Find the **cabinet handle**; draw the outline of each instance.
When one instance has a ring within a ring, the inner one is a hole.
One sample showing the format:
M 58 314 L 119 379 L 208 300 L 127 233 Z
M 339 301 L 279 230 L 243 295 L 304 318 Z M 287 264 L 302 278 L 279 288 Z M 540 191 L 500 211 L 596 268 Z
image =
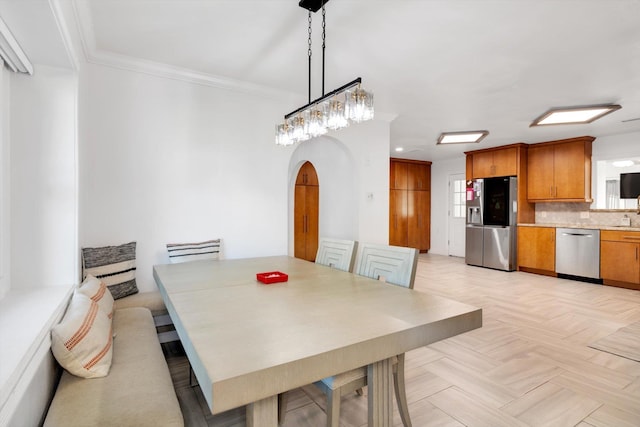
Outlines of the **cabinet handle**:
M 635 248 L 636 258 L 636 262 L 638 259 L 638 247 Z
M 553 197 L 553 186 L 550 186 L 550 197 Z
M 639 237 L 633 236 L 623 236 L 623 239 L 626 240 L 640 240 L 640 235 Z

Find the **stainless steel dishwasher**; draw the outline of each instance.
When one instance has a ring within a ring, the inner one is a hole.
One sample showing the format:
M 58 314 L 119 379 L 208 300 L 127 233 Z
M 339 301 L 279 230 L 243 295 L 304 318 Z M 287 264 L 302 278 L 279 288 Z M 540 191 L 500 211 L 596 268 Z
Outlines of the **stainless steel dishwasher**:
M 600 278 L 600 230 L 594 229 L 568 228 L 556 228 L 556 272 L 560 275 L 574 276 L 578 278 L 593 279 L 589 281 L 598 281 Z

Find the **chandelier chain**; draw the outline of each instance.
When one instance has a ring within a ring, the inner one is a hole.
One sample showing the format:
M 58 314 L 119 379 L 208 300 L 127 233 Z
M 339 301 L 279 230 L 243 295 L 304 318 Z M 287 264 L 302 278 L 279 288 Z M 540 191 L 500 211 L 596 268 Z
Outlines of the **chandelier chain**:
M 325 52 L 326 42 L 325 44 L 326 38 L 326 14 L 324 0 L 322 6 L 322 96 L 326 95 L 325 94 Z
M 312 52 L 312 14 L 309 9 L 308 18 L 308 53 L 307 51 L 308 57 L 308 96 L 309 104 L 311 101 L 311 74 Z

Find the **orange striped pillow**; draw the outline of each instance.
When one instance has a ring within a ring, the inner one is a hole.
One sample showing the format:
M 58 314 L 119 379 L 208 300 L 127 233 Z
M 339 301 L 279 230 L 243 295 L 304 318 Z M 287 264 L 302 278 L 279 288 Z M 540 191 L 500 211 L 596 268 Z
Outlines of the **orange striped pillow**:
M 60 365 L 72 374 L 86 378 L 93 378 L 106 376 L 109 372 L 112 359 L 112 333 L 111 320 L 100 309 L 97 303 L 81 293 L 74 293 L 68 308 L 61 322 L 53 327 L 51 334 L 52 342 L 51 346 L 53 354 Z
M 105 283 L 102 281 L 89 274 L 76 291 L 85 295 L 97 303 L 101 310 L 111 319 L 113 318 L 114 300 Z

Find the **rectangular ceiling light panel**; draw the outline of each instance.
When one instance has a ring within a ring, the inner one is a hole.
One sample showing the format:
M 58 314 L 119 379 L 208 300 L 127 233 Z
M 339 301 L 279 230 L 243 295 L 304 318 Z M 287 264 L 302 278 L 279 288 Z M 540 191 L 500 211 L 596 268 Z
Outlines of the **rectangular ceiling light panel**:
M 453 132 L 443 132 L 438 139 L 437 144 L 447 144 L 470 143 L 478 143 L 487 136 L 489 132 L 485 130 L 480 131 L 475 131 Z
M 590 123 L 608 114 L 621 108 L 620 105 L 611 104 L 607 105 L 599 105 L 579 107 L 559 108 L 551 109 L 537 118 L 531 123 L 530 127 L 560 124 L 583 124 Z

